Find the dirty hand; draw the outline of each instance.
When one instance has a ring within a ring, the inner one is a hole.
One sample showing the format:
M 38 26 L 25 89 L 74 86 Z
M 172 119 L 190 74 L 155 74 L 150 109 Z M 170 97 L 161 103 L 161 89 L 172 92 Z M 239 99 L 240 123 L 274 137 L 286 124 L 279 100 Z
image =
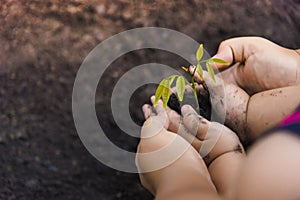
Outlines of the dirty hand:
M 180 136 L 167 130 L 168 129 L 173 128 L 165 109 L 163 108 L 161 99 L 159 100 L 154 112 L 151 106 L 147 104 L 143 106 L 143 112 L 146 120 L 142 126 L 141 135 L 141 139 L 138 146 L 136 157 L 136 164 L 138 169 L 141 182 L 144 187 L 149 190 L 152 194 L 157 195 L 158 189 L 162 195 L 166 191 L 187 190 L 196 184 L 195 180 L 193 184 L 190 180 L 193 178 L 202 179 L 211 184 L 211 182 L 207 168 L 204 162 L 197 151 L 185 140 Z M 155 101 L 153 97 L 151 101 Z M 199 174 L 200 168 L 202 172 Z M 181 175 L 185 173 L 185 177 Z
M 208 73 L 205 70 L 203 73 L 204 80 L 209 90 L 211 101 L 211 105 L 214 111 L 214 121 L 217 121 L 221 123 L 225 123 L 226 125 L 237 133 L 244 145 L 248 141 L 247 134 L 247 121 L 246 123 L 247 115 L 247 107 L 250 97 L 245 91 L 236 85 L 225 81 L 221 78 L 219 74 L 215 76 L 216 82 L 213 82 Z M 196 72 L 194 75 L 196 82 L 201 83 L 200 77 Z M 189 70 L 192 74 L 194 70 L 194 66 L 190 66 Z M 200 90 L 203 88 L 196 86 Z
M 258 37 L 240 37 L 223 41 L 220 45 L 217 53 L 214 57 L 222 59 L 231 63 L 231 67 L 220 65 L 216 67 L 219 69 L 229 68 L 219 74 L 225 81 L 237 85 L 246 91 L 249 95 L 259 92 L 271 89 L 299 84 L 300 82 L 300 55 L 299 51 L 284 48 L 266 39 Z
M 196 113 L 196 111 L 189 105 L 184 105 L 181 110 L 182 116 L 181 116 L 175 111 L 168 108 L 166 110 L 169 120 L 169 130 L 174 133 L 176 133 L 181 136 L 192 145 L 203 158 L 206 164 L 210 165 L 213 160 L 222 155 L 229 152 L 236 151 L 243 153 L 243 148 L 236 134 L 225 126 L 217 122 L 211 122 Z

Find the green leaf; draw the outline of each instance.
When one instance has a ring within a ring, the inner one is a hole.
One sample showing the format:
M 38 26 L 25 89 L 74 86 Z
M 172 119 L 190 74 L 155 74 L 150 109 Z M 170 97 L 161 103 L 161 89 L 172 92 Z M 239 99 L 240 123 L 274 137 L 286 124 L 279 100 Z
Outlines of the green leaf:
M 159 84 L 159 85 L 156 90 L 155 95 L 155 100 L 153 106 L 154 104 L 154 107 L 157 105 L 158 101 L 161 97 L 166 84 L 164 83 L 168 80 L 167 79 L 163 79 Z
M 214 75 L 214 71 L 212 67 L 209 63 L 208 61 L 206 64 L 206 65 L 208 72 L 214 83 L 216 83 L 215 76 Z
M 199 62 L 201 59 L 203 55 L 203 44 L 200 44 L 200 45 L 196 53 L 196 60 Z
M 196 70 L 199 75 L 201 80 L 204 80 L 203 75 L 203 71 L 202 67 L 198 61 L 196 68 L 197 66 Z
M 179 76 L 177 79 L 176 84 L 176 90 L 178 97 L 179 101 L 182 101 L 184 96 L 185 86 L 185 80 L 183 76 Z
M 208 60 L 210 61 L 208 62 L 212 62 L 216 64 L 228 65 L 231 63 L 218 58 L 212 58 Z
M 162 92 L 162 96 L 163 106 L 165 109 L 167 106 L 168 101 L 170 97 L 170 93 L 171 91 L 169 81 L 169 79 L 166 83 L 166 85 L 167 87 L 164 86 L 164 88 Z
M 171 87 L 171 85 L 175 79 L 179 75 L 172 75 L 162 80 L 156 90 L 154 104 L 153 102 L 154 108 L 157 104 L 159 99 L 162 98 L 163 103 L 163 107 L 166 108 L 168 101 L 170 97 Z

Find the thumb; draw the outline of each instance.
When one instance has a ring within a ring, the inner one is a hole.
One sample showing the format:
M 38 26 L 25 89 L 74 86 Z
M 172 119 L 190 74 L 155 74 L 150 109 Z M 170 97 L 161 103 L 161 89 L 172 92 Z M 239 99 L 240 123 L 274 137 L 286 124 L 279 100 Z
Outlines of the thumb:
M 245 62 L 247 58 L 247 53 L 246 49 L 251 43 L 255 43 L 257 39 L 256 37 L 237 37 L 239 38 L 234 38 L 223 41 L 219 46 L 217 53 L 217 54 L 212 57 L 219 58 L 226 61 L 232 63 L 230 64 L 237 62 Z M 219 65 L 215 68 L 219 69 L 223 69 L 227 67 L 224 65 Z
M 225 61 L 230 63 L 231 65 L 234 62 L 234 57 L 232 51 L 232 50 L 229 44 L 225 44 L 222 42 L 219 47 L 218 50 L 217 54 L 216 54 L 211 58 L 218 58 Z M 213 67 L 215 67 L 217 69 L 224 69 L 228 67 L 229 66 L 231 66 L 227 64 L 228 65 L 222 64 L 214 64 Z

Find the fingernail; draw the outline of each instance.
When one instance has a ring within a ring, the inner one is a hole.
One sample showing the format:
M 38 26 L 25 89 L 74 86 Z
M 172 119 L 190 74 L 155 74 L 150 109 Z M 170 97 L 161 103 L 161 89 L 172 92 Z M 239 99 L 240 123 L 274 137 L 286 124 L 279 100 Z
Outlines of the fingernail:
M 228 55 L 224 52 L 220 52 L 222 53 L 219 53 L 213 56 L 212 58 L 217 58 L 225 61 L 230 62 L 230 58 L 229 55 Z
M 155 96 L 151 96 L 150 101 L 151 99 L 151 101 L 153 104 L 155 100 Z
M 184 105 L 183 107 L 182 105 L 181 111 L 182 115 L 186 115 L 189 111 L 190 109 L 188 105 Z
M 158 105 L 163 105 L 163 102 L 160 98 L 158 101 Z
M 145 113 L 146 110 L 149 109 L 150 105 L 146 104 L 145 103 L 142 107 L 143 112 Z

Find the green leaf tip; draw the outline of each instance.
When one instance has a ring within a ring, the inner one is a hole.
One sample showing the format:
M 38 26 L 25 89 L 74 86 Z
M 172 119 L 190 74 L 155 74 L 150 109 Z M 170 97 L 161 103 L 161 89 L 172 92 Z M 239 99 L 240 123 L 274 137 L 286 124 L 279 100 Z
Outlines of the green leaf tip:
M 201 59 L 203 55 L 203 44 L 200 44 L 200 45 L 196 53 L 196 60 L 199 62 Z
M 157 104 L 159 99 L 162 98 L 163 103 L 163 107 L 166 108 L 167 106 L 168 101 L 170 97 L 171 90 L 171 86 L 176 77 L 178 77 L 178 75 L 172 75 L 162 80 L 159 84 L 159 85 L 156 90 L 154 104 L 153 102 L 154 108 Z
M 218 58 L 212 58 L 210 59 L 209 60 L 209 61 L 214 63 L 215 64 L 229 65 L 231 63 Z
M 178 100 L 181 101 L 183 100 L 185 89 L 185 80 L 183 76 L 179 76 L 177 79 L 176 84 L 176 91 L 178 96 Z
M 159 85 L 156 90 L 155 95 L 155 99 L 153 104 L 155 108 L 156 104 L 157 106 L 158 101 L 161 97 L 164 89 L 165 87 L 165 85 L 166 79 L 163 79 L 159 84 Z
M 204 80 L 203 74 L 203 70 L 202 67 L 198 61 L 196 68 L 196 71 L 199 75 L 201 80 Z

